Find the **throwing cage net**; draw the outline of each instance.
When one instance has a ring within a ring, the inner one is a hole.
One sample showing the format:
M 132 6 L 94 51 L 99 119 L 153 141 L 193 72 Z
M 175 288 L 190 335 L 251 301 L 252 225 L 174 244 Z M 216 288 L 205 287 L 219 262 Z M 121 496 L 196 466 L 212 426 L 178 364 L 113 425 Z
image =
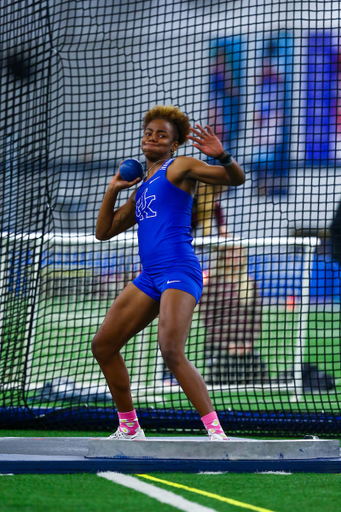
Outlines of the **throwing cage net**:
M 134 157 L 145 163 L 140 147 L 142 116 L 154 104 L 175 104 L 189 116 L 192 123 L 209 124 L 246 172 L 246 182 L 241 188 L 200 185 L 194 202 L 192 223 L 193 245 L 203 268 L 204 292 L 195 310 L 185 353 L 204 376 L 214 406 L 227 433 L 296 435 L 309 434 L 335 435 L 341 431 L 340 401 L 341 391 L 340 324 L 341 73 L 340 9 L 337 2 L 228 1 L 26 1 L 2 2 L 0 165 L 1 188 L 0 335 L 0 414 L 2 427 L 99 429 L 114 430 L 118 418 L 105 379 L 91 353 L 90 344 L 114 298 L 141 271 L 135 228 L 107 242 L 99 242 L 94 236 L 97 214 L 108 184 L 122 159 Z M 158 346 L 157 319 L 121 350 L 130 373 L 133 399 L 143 427 L 160 431 L 182 429 L 190 432 L 201 428 L 200 418 L 163 362 Z M 213 162 L 188 144 L 177 153 Z M 132 189 L 121 191 L 117 205 L 125 203 Z

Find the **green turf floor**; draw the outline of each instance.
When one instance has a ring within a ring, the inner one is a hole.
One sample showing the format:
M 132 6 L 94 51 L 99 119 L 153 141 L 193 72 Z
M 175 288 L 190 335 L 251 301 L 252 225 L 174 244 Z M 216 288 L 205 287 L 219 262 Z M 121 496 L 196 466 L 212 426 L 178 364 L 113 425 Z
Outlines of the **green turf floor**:
M 0 476 L 0 511 L 9 512 L 148 512 L 171 512 L 178 509 L 161 503 L 136 491 L 124 487 L 93 475 L 85 474 L 75 475 L 26 475 Z M 159 478 L 239 501 L 246 504 L 264 508 L 276 512 L 339 512 L 341 500 L 341 475 L 309 474 L 275 475 L 253 474 L 220 474 L 216 475 L 196 474 L 170 474 L 154 473 Z M 194 502 L 199 503 L 219 512 L 240 511 L 250 509 L 239 507 L 181 489 L 175 489 L 161 483 L 154 483 L 158 486 Z M 152 483 L 141 478 L 145 482 Z
M 112 512 L 148 512 L 155 511 L 174 512 L 174 507 L 159 504 L 155 500 L 137 492 L 102 479 L 95 475 L 83 474 L 75 475 L 20 475 L 1 477 L 0 484 L 0 492 L 1 498 L 0 511 L 9 512 Z
M 31 384 L 41 381 L 43 375 L 45 380 L 61 377 L 87 381 L 91 376 L 91 380 L 105 384 L 102 374 L 91 353 L 90 342 L 102 322 L 111 302 L 97 301 L 80 303 L 72 302 L 72 296 L 68 302 L 44 301 L 40 304 L 35 333 L 35 339 L 31 349 L 31 361 L 29 369 Z M 312 310 L 309 315 L 306 333 L 302 333 L 299 312 L 281 306 L 277 307 L 264 307 L 262 313 L 262 327 L 255 346 L 268 370 L 272 379 L 292 368 L 296 352 L 297 339 L 301 334 L 305 336 L 302 352 L 303 363 L 318 364 L 320 369 L 333 375 L 337 385 L 341 387 L 341 325 L 339 312 L 317 311 Z M 130 341 L 122 351 L 133 383 L 138 383 L 140 387 L 154 382 L 157 362 L 157 319 L 140 334 Z M 195 309 L 191 329 L 186 345 L 186 354 L 205 377 L 206 355 L 205 348 L 205 329 L 199 310 Z
M 6 407 L 27 406 L 35 409 L 81 407 L 100 407 L 112 409 L 112 400 L 98 401 L 95 394 L 82 400 L 69 394 L 69 398 L 59 400 L 52 394 L 50 400 L 42 395 L 42 387 L 61 377 L 82 388 L 84 383 L 96 390 L 99 385 L 105 390 L 106 383 L 98 365 L 91 354 L 90 341 L 109 306 L 107 301 L 98 301 L 79 303 L 73 302 L 68 301 L 60 302 L 49 300 L 44 302 L 44 307 L 39 311 L 34 341 L 30 344 L 27 369 L 23 369 L 26 360 L 20 347 L 20 336 L 16 339 L 15 350 L 10 363 L 1 368 L 4 386 L 0 390 L 0 403 Z M 303 361 L 318 365 L 319 369 L 335 378 L 335 388 L 328 391 L 305 392 L 297 397 L 292 389 L 278 389 L 278 377 L 286 368 L 289 372 L 293 367 L 295 341 L 298 333 L 298 314 L 287 308 L 264 308 L 262 318 L 262 330 L 256 346 L 271 376 L 271 386 L 248 387 L 239 386 L 209 389 L 214 408 L 218 411 L 248 412 L 253 411 L 266 412 L 277 411 L 292 412 L 339 413 L 341 406 L 341 360 L 340 313 L 335 311 L 310 311 L 303 351 Z M 165 386 L 161 376 L 161 385 L 155 388 L 157 369 L 157 322 L 154 321 L 146 330 L 128 343 L 123 352 L 131 378 L 134 408 L 143 409 L 148 408 L 156 409 L 193 410 L 187 398 L 178 386 Z M 199 313 L 195 311 L 189 338 L 186 347 L 187 355 L 205 377 L 205 332 Z M 25 371 L 27 387 L 25 397 L 20 389 L 16 390 L 17 383 L 22 381 L 21 371 Z M 10 351 L 4 339 L 3 352 Z M 83 428 L 80 422 L 75 428 Z

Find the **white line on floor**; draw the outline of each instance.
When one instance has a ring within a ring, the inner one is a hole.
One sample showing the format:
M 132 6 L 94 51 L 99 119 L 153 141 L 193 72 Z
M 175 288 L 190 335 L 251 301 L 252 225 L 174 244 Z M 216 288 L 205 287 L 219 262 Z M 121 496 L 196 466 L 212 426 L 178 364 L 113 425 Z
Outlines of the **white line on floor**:
M 263 472 L 256 472 L 256 474 L 265 474 L 278 475 L 285 476 L 293 474 L 291 472 L 275 471 L 265 471 Z
M 216 512 L 216 510 L 204 506 L 188 500 L 174 493 L 141 481 L 139 479 L 126 475 L 108 471 L 110 472 L 101 472 L 97 473 L 98 476 L 105 478 L 113 482 L 135 490 L 159 501 L 159 502 L 167 504 L 185 512 Z
M 228 474 L 228 472 L 216 471 L 217 472 L 211 471 L 201 471 L 197 474 L 204 475 L 213 475 Z

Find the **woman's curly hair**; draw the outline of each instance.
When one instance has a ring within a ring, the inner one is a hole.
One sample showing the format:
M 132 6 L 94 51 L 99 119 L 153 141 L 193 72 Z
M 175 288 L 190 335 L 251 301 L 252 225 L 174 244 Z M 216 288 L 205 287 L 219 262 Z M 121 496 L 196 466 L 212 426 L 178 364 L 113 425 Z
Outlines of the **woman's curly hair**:
M 145 130 L 149 123 L 155 119 L 163 119 L 171 123 L 177 130 L 176 139 L 179 143 L 179 145 L 183 145 L 188 141 L 187 137 L 190 133 L 190 121 L 188 116 L 180 111 L 179 107 L 171 105 L 167 106 L 163 105 L 157 105 L 147 111 L 143 119 L 143 130 Z

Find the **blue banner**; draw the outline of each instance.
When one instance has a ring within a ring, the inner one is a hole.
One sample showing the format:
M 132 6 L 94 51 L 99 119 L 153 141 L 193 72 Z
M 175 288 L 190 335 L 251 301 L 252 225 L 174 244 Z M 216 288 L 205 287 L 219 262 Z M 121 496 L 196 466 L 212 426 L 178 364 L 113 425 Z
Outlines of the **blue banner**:
M 339 58 L 337 37 L 333 38 L 330 32 L 321 32 L 310 36 L 308 40 L 308 51 L 305 78 L 303 82 L 306 101 L 306 114 L 305 118 L 306 122 L 305 155 L 306 163 L 319 164 L 327 165 L 329 160 L 335 160 L 335 147 L 337 128 L 338 77 L 338 62 Z
M 241 87 L 245 85 L 247 54 L 246 42 L 239 36 L 215 39 L 211 43 L 210 89 L 209 114 L 209 124 L 214 128 L 215 132 L 228 150 L 233 150 L 237 145 L 240 117 L 241 93 Z
M 280 34 L 276 37 L 269 39 L 265 38 L 257 42 L 256 51 L 256 61 L 254 123 L 253 142 L 252 169 L 258 171 L 258 188 L 268 195 L 287 193 L 288 178 L 290 163 L 291 110 L 293 74 L 293 54 L 294 42 L 292 37 L 286 34 Z

